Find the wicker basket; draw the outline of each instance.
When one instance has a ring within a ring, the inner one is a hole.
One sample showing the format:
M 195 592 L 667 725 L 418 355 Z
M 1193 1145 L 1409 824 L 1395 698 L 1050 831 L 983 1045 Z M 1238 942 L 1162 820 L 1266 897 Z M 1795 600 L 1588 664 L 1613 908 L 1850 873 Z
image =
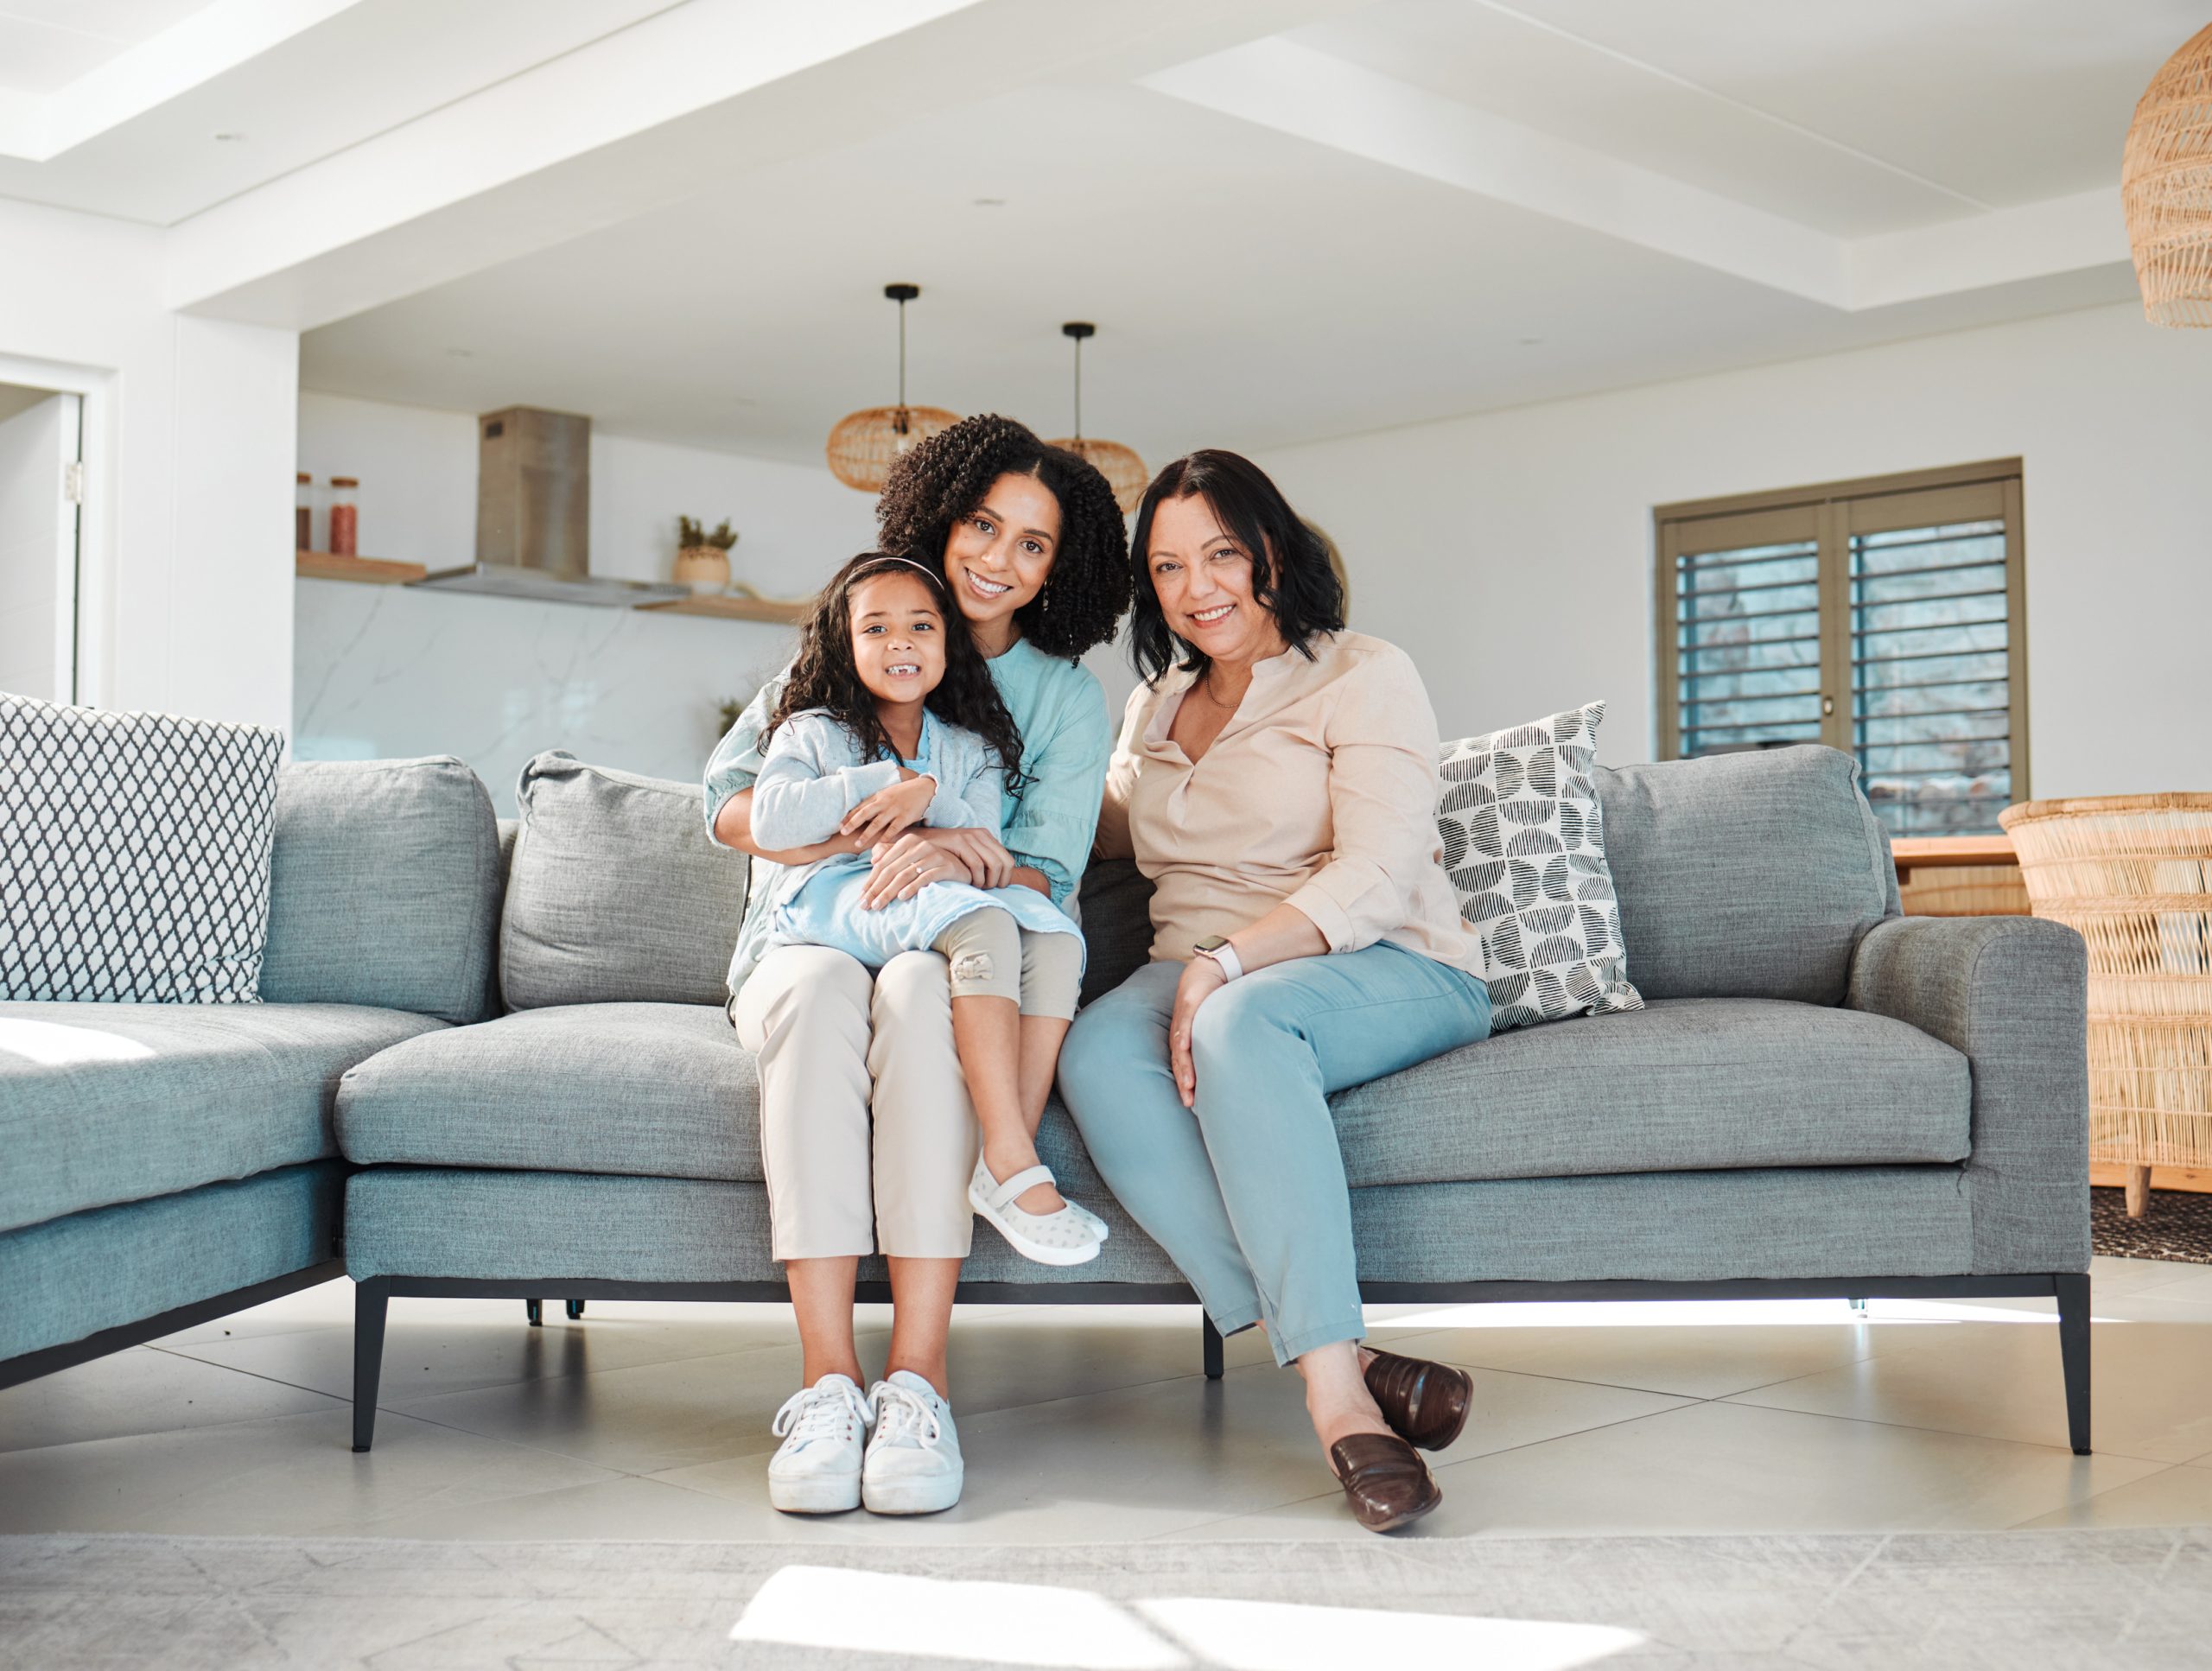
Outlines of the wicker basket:
M 2212 794 L 2179 793 L 2024 803 L 2004 810 L 1999 819 L 2015 845 L 2035 914 L 2064 923 L 2081 932 L 2088 945 L 2091 1158 L 2135 1166 L 2212 1166 Z

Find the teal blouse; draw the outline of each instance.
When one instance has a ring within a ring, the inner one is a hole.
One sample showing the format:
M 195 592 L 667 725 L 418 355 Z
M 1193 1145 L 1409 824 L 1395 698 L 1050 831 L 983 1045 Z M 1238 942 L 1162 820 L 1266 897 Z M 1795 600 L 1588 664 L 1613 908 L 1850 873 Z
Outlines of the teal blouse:
M 1114 738 L 1103 693 L 1095 676 L 1077 663 L 1051 657 L 1024 639 L 986 664 L 1022 740 L 1022 768 L 1028 783 L 1018 795 L 1009 795 L 1000 839 L 1020 865 L 1037 870 L 1046 879 L 1053 903 L 1066 909 L 1088 862 Z M 764 685 L 714 751 L 702 779 L 704 817 L 710 841 L 715 819 L 729 796 L 752 786 L 764 762 L 760 739 L 787 682 L 788 666 Z M 754 886 L 732 968 L 732 990 L 758 959 L 768 931 L 762 904 L 779 891 L 769 882 Z

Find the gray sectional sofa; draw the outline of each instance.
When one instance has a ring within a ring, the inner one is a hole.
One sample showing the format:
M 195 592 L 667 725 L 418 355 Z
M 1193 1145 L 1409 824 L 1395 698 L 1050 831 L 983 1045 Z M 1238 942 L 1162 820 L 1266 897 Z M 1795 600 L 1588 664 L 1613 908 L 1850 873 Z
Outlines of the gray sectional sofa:
M 23 1381 L 341 1274 L 340 1227 L 346 1175 L 333 1118 L 341 1075 L 393 1044 L 484 1020 L 496 1001 L 492 952 L 501 900 L 498 829 L 483 785 L 457 759 L 290 765 L 279 777 L 268 936 L 257 1006 L 0 1002 L 0 1387 Z
M 1646 1008 L 1514 1031 L 1334 1097 L 1370 1299 L 2044 1295 L 2056 1298 L 2073 1449 L 2089 1445 L 2084 950 L 2071 931 L 2037 919 L 1901 918 L 1886 841 L 1844 754 L 1802 748 L 1597 772 L 1632 978 Z M 721 974 L 744 896 L 745 861 L 704 840 L 696 788 L 597 770 L 556 753 L 524 773 L 519 824 L 495 830 L 482 796 L 455 793 L 452 761 L 289 769 L 277 838 L 280 877 L 324 876 L 332 900 L 279 913 L 286 936 L 313 923 L 317 949 L 272 950 L 270 1017 L 342 1005 L 360 1046 L 346 1061 L 300 1055 L 295 1086 L 336 1091 L 313 1119 L 296 1096 L 291 1134 L 245 1184 L 202 1143 L 203 1165 L 78 1190 L 41 1185 L 82 1260 L 135 1215 L 214 1191 L 286 1186 L 301 1195 L 284 1223 L 331 1228 L 343 1170 L 344 1268 L 357 1283 L 355 1448 L 372 1440 L 384 1321 L 395 1298 L 464 1293 L 567 1300 L 573 1317 L 594 1297 L 773 1299 L 783 1291 L 768 1246 L 753 1065 L 722 1015 Z M 980 1235 L 962 1284 L 965 1298 L 1027 1301 L 1188 1300 L 1179 1274 L 1110 1199 L 1056 1103 L 1039 1145 L 1070 1191 L 1109 1217 L 1116 1234 L 1094 1264 L 1050 1270 Z M 1080 893 L 1095 994 L 1143 959 L 1148 885 L 1126 863 L 1095 866 Z M 251 1279 L 265 1284 L 319 1276 L 327 1243 L 263 1255 Z M 175 1298 L 128 1285 L 109 1310 L 54 1310 L 48 1334 Z M 194 1118 L 229 1130 L 211 1081 L 175 1079 L 208 1103 Z M 394 936 L 403 916 L 438 948 L 410 963 Z M 394 817 L 416 830 L 404 867 L 386 862 Z M 442 994 L 406 984 L 441 958 L 453 979 Z M 0 1239 L 0 1293 L 24 1293 L 8 1271 L 10 1238 Z M 92 1094 L 41 1089 L 50 1112 Z M 869 1261 L 863 1292 L 880 1298 L 884 1272 Z M 141 1201 L 153 1177 L 185 1193 Z M 493 966 L 499 993 L 465 999 Z M 1219 1343 L 1205 1330 L 1206 1368 L 1219 1373 Z

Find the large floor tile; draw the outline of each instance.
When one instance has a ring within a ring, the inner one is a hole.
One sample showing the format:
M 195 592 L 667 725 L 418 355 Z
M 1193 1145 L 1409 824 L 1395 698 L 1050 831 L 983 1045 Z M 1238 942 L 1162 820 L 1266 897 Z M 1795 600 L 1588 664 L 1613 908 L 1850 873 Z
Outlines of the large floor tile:
M 797 1346 L 778 1346 L 711 1356 L 688 1357 L 588 1374 L 552 1375 L 505 1385 L 399 1401 L 393 1407 L 416 1417 L 486 1437 L 568 1456 L 594 1466 L 629 1474 L 653 1473 L 684 1465 L 772 1452 L 779 1442 L 770 1433 L 776 1410 L 800 1384 L 802 1361 Z
M 2212 1469 L 2179 1465 L 2117 1486 L 2024 1522 L 2027 1528 L 2191 1526 L 2212 1525 Z
M 1445 1466 L 1437 1472 L 1445 1503 L 1413 1529 L 1419 1535 L 1675 1534 L 1999 1528 L 2157 1471 L 2158 1465 L 2125 1458 L 2075 1458 L 2063 1450 L 1771 1411 L 1729 1403 L 1703 1403 Z M 1188 1532 L 1183 1535 L 1261 1539 L 1364 1535 L 1334 1492 Z
M 2029 1324 L 1965 1323 L 1883 1337 L 1874 1355 L 1840 1369 L 1745 1392 L 1735 1402 L 2046 1445 L 2062 1444 L 2068 1433 L 2056 1325 L 2045 1321 Z M 2212 1324 L 2111 1321 L 2092 1327 L 2092 1441 L 2095 1450 L 2168 1463 L 2186 1461 L 2212 1450 Z
M 1402 1320 L 1408 1331 L 1393 1343 L 1393 1350 L 1468 1365 L 1700 1398 L 1713 1397 L 1847 1363 L 1871 1351 L 1883 1324 L 1855 1322 L 1844 1301 L 1618 1302 L 1455 1307 Z M 1424 1319 L 1436 1326 L 1416 1332 Z
M 1143 1537 L 1304 1497 L 1328 1486 L 1329 1475 L 1304 1410 L 1302 1383 L 1288 1373 L 1263 1367 L 1234 1370 L 1217 1384 L 1193 1377 L 962 1419 L 960 1434 L 967 1466 L 967 1486 L 960 1506 L 901 1531 L 899 1522 L 854 1526 L 855 1537 L 909 1536 L 935 1541 L 1077 1541 Z M 1674 1407 L 1681 1401 L 1654 1395 L 1477 1370 L 1475 1407 L 1467 1430 L 1445 1457 L 1470 1456 Z M 750 1503 L 765 1503 L 765 1456 L 667 1472 L 661 1478 Z
M 215 1534 L 372 1534 L 391 1515 L 525 1495 L 613 1477 L 572 1458 L 516 1446 L 388 1414 L 379 1422 L 374 1452 L 360 1456 L 350 1451 L 350 1412 L 334 1411 L 0 1453 L 0 1532 L 124 1531 Z
M 2141 1265 L 2150 1268 L 2133 1292 L 2171 1300 L 2180 1299 L 2212 1303 L 2212 1266 L 2174 1261 L 2130 1261 L 2129 1265 Z
M 354 1284 L 341 1277 L 168 1336 L 153 1344 L 174 1345 L 320 1328 L 349 1327 L 353 1319 Z
M 543 1326 L 531 1327 L 521 1302 L 397 1298 L 390 1301 L 378 1402 L 389 1407 L 447 1393 L 634 1367 L 642 1364 L 792 1345 L 797 1335 L 786 1307 L 592 1304 L 581 1321 L 568 1321 L 558 1302 L 548 1298 Z M 353 1331 L 345 1329 L 306 1329 L 168 1346 L 194 1358 L 351 1400 Z
M 332 1409 L 334 1401 L 326 1395 L 138 1347 L 0 1391 L 0 1452 Z

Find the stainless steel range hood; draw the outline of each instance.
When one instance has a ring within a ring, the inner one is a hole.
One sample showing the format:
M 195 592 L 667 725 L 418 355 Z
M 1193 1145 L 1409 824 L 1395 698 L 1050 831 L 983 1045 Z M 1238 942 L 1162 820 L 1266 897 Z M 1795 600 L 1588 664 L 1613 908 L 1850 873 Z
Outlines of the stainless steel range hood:
M 440 589 L 620 608 L 690 596 L 685 586 L 591 576 L 588 563 L 590 420 L 587 417 L 516 406 L 480 418 L 479 499 L 475 562 L 467 566 L 429 573 L 413 585 Z

